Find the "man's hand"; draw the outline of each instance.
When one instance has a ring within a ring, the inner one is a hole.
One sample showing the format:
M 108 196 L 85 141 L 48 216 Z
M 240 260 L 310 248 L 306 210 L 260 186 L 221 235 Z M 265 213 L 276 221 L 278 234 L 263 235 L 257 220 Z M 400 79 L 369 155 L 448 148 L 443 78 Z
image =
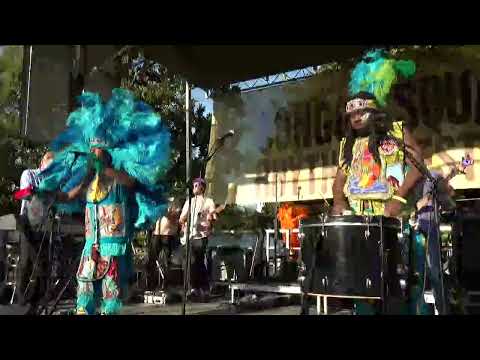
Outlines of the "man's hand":
M 113 178 L 115 177 L 115 170 L 111 168 L 105 168 L 103 172 L 104 175 L 108 177 Z
M 384 215 L 386 217 L 397 217 L 400 215 L 402 208 L 402 204 L 400 201 L 396 200 L 390 200 L 385 204 Z
M 429 204 L 431 200 L 429 196 L 425 196 L 419 200 L 416 205 L 418 211 Z
M 129 176 L 129 175 L 122 171 L 118 171 L 112 168 L 104 168 L 103 171 L 103 175 L 114 179 L 119 183 L 128 187 L 133 187 L 135 183 L 135 180 Z
M 216 212 L 212 212 L 214 213 L 209 213 L 207 216 L 207 221 L 212 222 L 217 220 Z
M 332 209 L 331 214 L 335 216 L 338 215 L 343 215 L 343 212 L 347 209 L 349 209 L 349 206 L 347 200 L 344 195 L 344 187 L 346 183 L 347 177 L 345 171 L 338 167 L 334 183 L 332 187 L 333 196 L 334 200 L 334 205 Z
M 348 207 L 346 202 L 335 202 L 335 203 L 332 209 L 331 213 L 333 216 L 342 215 L 343 215 L 343 213 Z
M 182 217 L 181 215 L 178 222 L 183 227 L 186 223 L 186 216 Z

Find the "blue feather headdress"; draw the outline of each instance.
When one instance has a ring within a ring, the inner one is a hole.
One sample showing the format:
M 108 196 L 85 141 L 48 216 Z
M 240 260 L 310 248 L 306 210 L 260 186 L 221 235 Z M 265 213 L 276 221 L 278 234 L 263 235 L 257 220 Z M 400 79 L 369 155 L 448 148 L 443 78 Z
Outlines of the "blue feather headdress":
M 135 99 L 132 93 L 123 89 L 113 89 L 111 99 L 104 104 L 99 94 L 85 92 L 79 97 L 80 107 L 69 115 L 66 129 L 51 143 L 51 149 L 56 153 L 54 162 L 42 173 L 43 179 L 39 189 L 46 191 L 69 191 L 81 183 L 87 172 L 90 159 L 88 155 L 92 147 L 100 147 L 106 149 L 112 158 L 112 164 L 115 169 L 124 171 L 136 180 L 137 185 L 133 190 L 134 194 L 131 209 L 134 209 L 135 227 L 141 229 L 151 226 L 166 210 L 165 188 L 161 183 L 170 166 L 170 133 L 150 106 Z M 78 202 L 74 204 L 61 204 L 60 209 L 65 212 L 72 213 L 81 211 L 83 204 Z

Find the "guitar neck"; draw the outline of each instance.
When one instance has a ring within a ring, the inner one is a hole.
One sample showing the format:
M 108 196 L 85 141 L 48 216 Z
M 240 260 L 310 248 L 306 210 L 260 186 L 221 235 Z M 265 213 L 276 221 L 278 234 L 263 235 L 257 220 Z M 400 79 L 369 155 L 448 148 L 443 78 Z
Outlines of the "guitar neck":
M 461 173 L 463 173 L 457 169 L 453 169 L 450 173 L 445 179 L 446 182 L 448 182 L 456 176 Z

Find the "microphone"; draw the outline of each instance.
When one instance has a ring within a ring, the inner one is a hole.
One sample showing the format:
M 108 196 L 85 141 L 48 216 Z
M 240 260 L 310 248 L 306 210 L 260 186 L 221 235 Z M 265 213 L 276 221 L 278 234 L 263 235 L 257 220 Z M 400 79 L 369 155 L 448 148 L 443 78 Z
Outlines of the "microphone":
M 233 129 L 232 129 L 227 132 L 227 133 L 222 136 L 218 138 L 217 137 L 217 141 L 222 141 L 226 139 L 227 138 L 234 136 L 235 132 Z
M 76 151 L 69 151 L 69 153 L 74 154 L 76 156 L 87 156 L 90 154 L 86 152 Z

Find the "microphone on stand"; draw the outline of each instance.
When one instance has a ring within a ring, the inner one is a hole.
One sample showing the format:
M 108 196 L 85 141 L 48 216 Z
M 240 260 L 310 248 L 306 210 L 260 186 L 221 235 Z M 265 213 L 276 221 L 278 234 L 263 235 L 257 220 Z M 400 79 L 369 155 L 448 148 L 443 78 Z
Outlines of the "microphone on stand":
M 213 158 L 213 157 L 218 151 L 221 148 L 225 145 L 225 140 L 230 137 L 232 137 L 235 135 L 235 131 L 232 129 L 222 136 L 217 138 L 215 144 L 214 143 L 214 148 L 212 153 L 207 155 L 205 162 L 206 163 Z M 217 144 L 218 142 L 218 146 Z
M 222 136 L 218 138 L 217 139 L 218 142 L 221 142 L 230 137 L 233 137 L 235 135 L 235 131 L 232 129 L 227 132 L 227 133 Z
M 69 153 L 71 153 L 77 156 L 87 156 L 90 154 L 86 152 L 76 151 L 69 151 Z

